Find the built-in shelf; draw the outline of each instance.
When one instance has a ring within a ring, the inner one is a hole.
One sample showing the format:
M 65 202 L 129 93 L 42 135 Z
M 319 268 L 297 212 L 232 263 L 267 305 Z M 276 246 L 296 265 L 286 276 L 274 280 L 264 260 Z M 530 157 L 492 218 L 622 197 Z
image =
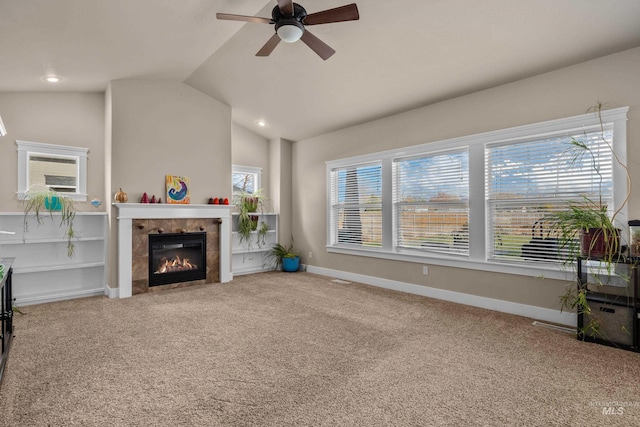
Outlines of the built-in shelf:
M 62 243 L 67 244 L 68 240 L 61 238 L 27 238 L 19 240 L 5 238 L 1 241 L 2 245 L 18 245 L 23 244 L 58 243 Z M 72 239 L 72 242 L 76 243 L 76 242 L 99 241 L 104 241 L 106 237 L 100 236 L 95 236 L 91 237 L 81 237 Z
M 76 263 L 60 265 L 45 265 L 37 267 L 32 267 L 14 268 L 13 273 L 16 275 L 33 273 L 40 272 L 46 272 L 66 270 L 80 269 L 84 269 L 98 267 L 104 267 L 106 262 L 91 262 L 89 263 Z
M 0 212 L 0 229 L 13 232 L 16 234 L 0 236 L 0 257 L 15 257 L 13 268 L 13 295 L 17 305 L 23 305 L 105 294 L 107 271 L 107 214 L 103 212 L 77 212 L 74 221 L 74 230 L 80 237 L 71 240 L 75 248 L 73 257 L 68 256 L 67 248 L 68 242 L 64 235 L 64 228 L 60 228 L 60 213 L 41 213 L 41 223 L 37 223 L 34 214 L 27 214 L 28 228 L 25 232 L 24 221 L 25 217 L 23 212 Z
M 278 240 L 278 214 L 274 213 L 263 213 L 257 212 L 250 215 L 258 217 L 258 228 L 260 227 L 260 223 L 264 222 L 268 225 L 269 229 L 264 237 L 264 243 L 258 244 L 258 231 L 251 232 L 251 242 L 240 242 L 237 231 L 238 227 L 238 213 L 233 213 L 232 218 L 232 266 L 234 275 L 247 274 L 271 270 L 273 267 L 269 261 L 267 253 Z

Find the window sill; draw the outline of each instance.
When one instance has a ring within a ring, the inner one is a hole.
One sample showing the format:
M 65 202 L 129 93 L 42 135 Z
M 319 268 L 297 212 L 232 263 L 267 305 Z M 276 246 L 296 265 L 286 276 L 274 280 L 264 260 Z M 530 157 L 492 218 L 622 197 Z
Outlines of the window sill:
M 87 194 L 71 193 L 60 193 L 63 195 L 74 201 L 87 201 Z M 17 193 L 18 197 L 18 200 L 28 200 L 29 198 L 29 192 L 19 192 Z

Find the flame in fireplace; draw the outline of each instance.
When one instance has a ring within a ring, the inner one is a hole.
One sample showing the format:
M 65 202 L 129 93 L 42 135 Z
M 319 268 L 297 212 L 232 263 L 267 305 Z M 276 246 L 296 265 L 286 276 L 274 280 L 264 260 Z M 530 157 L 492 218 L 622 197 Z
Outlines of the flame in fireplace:
M 186 271 L 193 270 L 197 270 L 198 266 L 190 262 L 188 258 L 181 259 L 180 256 L 177 255 L 171 259 L 168 259 L 164 257 L 161 259 L 158 267 L 155 272 L 155 274 L 161 274 L 166 273 Z

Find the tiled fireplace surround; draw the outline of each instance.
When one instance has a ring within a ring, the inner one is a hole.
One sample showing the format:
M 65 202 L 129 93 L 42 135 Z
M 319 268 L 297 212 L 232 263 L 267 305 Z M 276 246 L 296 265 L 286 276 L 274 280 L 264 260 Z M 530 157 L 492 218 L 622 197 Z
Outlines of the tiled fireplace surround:
M 231 210 L 229 206 L 213 205 L 180 205 L 158 204 L 118 203 L 114 205 L 118 211 L 118 295 L 121 299 L 135 294 L 158 290 L 206 283 L 227 282 L 232 279 L 231 266 Z M 200 232 L 207 231 L 207 266 L 206 279 L 159 286 L 148 288 L 148 235 L 159 233 Z

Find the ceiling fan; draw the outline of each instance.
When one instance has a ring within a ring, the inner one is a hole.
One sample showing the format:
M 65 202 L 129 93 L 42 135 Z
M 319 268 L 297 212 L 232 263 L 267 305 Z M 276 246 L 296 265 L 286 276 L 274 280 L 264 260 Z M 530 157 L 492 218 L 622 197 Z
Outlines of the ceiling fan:
M 308 31 L 305 27 L 311 25 L 350 21 L 359 19 L 358 9 L 355 3 L 319 12 L 308 14 L 302 6 L 290 0 L 277 0 L 278 5 L 274 7 L 271 18 L 258 17 L 220 13 L 216 14 L 217 19 L 274 24 L 276 32 L 256 54 L 256 56 L 269 56 L 281 40 L 290 43 L 301 40 L 324 60 L 332 56 L 336 51 Z

